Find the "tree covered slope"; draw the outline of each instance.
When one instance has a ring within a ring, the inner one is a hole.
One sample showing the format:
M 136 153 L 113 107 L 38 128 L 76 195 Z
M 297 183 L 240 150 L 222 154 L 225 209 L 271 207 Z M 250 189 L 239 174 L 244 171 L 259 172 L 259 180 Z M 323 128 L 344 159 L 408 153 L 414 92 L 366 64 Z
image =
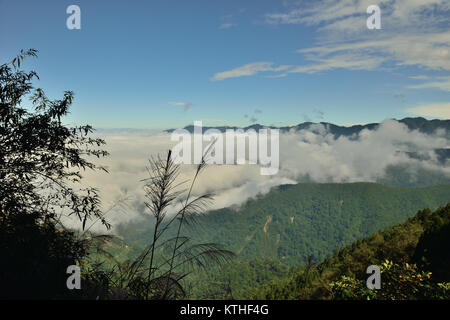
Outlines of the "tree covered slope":
M 310 268 L 300 268 L 295 274 L 280 281 L 275 281 L 262 287 L 252 298 L 261 299 L 325 299 L 342 298 L 342 290 L 337 292 L 334 286 L 338 285 L 345 288 L 345 297 L 353 299 L 364 298 L 367 293 L 376 298 L 403 299 L 450 298 L 450 203 L 432 213 L 430 209 L 421 210 L 414 217 L 381 232 L 376 232 L 366 238 L 355 242 L 337 252 L 331 257 L 317 265 Z M 367 279 L 366 268 L 371 265 L 379 265 L 384 267 L 385 271 L 382 275 L 382 288 L 376 292 L 370 292 L 365 287 L 365 280 Z
M 422 208 L 436 209 L 450 200 L 450 185 L 444 185 L 420 188 L 390 187 L 374 183 L 322 184 L 307 183 L 281 186 L 263 196 L 250 200 L 239 208 L 228 208 L 212 211 L 201 217 L 202 232 L 195 232 L 191 236 L 202 242 L 216 242 L 235 252 L 240 259 L 264 258 L 275 259 L 292 266 L 305 263 L 310 255 L 315 263 L 330 256 L 337 250 L 375 232 L 406 220 Z M 129 242 L 141 245 L 145 244 L 151 229 L 151 221 L 144 220 L 118 228 L 119 233 Z

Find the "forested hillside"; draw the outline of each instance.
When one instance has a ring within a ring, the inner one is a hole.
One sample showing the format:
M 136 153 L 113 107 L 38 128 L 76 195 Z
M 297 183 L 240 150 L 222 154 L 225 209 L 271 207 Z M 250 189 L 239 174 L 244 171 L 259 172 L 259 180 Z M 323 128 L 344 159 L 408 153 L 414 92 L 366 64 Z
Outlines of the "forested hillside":
M 188 289 L 188 293 L 187 298 L 192 299 L 247 299 L 258 292 L 261 287 L 273 281 L 280 281 L 290 276 L 293 276 L 298 268 L 294 267 L 289 267 L 277 260 L 260 258 L 260 259 L 243 260 L 235 259 L 230 263 L 224 266 L 212 269 L 207 272 L 197 272 L 189 275 L 186 280 Z
M 251 297 L 258 299 L 363 299 L 367 298 L 386 299 L 411 299 L 450 298 L 450 262 L 448 254 L 450 250 L 450 203 L 432 213 L 429 209 L 419 211 L 416 215 L 405 222 L 389 228 L 381 232 L 377 232 L 342 249 L 318 265 L 302 269 L 286 279 L 269 284 Z M 370 265 L 382 265 L 382 285 L 380 290 L 373 291 L 367 290 L 365 281 L 367 278 L 366 269 Z
M 215 242 L 220 243 L 237 254 L 239 259 L 266 258 L 275 259 L 292 266 L 305 263 L 310 255 L 315 263 L 332 255 L 334 251 L 375 232 L 410 218 L 414 213 L 423 208 L 436 208 L 447 203 L 450 198 L 450 185 L 445 185 L 422 188 L 390 187 L 372 183 L 355 183 L 351 184 L 302 184 L 281 186 L 272 190 L 268 194 L 249 201 L 240 208 L 227 208 L 210 212 L 200 218 L 203 230 L 191 236 L 202 242 Z M 119 232 L 128 242 L 140 245 L 146 243 L 151 232 L 151 220 L 143 220 L 117 228 Z

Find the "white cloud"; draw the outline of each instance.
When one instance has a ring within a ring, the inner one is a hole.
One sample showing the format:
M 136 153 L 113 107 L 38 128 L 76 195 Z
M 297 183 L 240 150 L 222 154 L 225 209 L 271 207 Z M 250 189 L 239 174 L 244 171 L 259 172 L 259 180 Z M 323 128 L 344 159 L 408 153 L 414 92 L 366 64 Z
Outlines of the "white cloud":
M 288 13 L 280 15 L 267 14 L 266 18 L 268 23 L 297 23 L 309 25 L 321 25 L 318 30 L 321 34 L 322 44 L 316 47 L 299 50 L 300 53 L 309 54 L 306 58 L 317 57 L 325 58 L 321 66 L 316 66 L 312 69 L 322 70 L 327 69 L 328 61 L 335 58 L 335 54 L 349 54 L 358 56 L 362 62 L 365 56 L 368 62 L 367 70 L 372 70 L 374 56 L 381 62 L 392 62 L 398 66 L 405 65 L 411 65 L 433 69 L 450 70 L 450 33 L 448 28 L 442 27 L 442 23 L 448 22 L 448 15 L 450 8 L 450 2 L 443 0 L 411 0 L 407 1 L 393 0 L 383 0 L 376 3 L 381 9 L 381 15 L 383 30 L 377 31 L 366 30 L 366 8 L 374 3 L 370 0 L 346 0 L 342 1 L 322 0 L 309 5 L 302 2 L 302 7 L 291 9 Z M 344 68 L 348 67 L 347 60 L 339 59 L 336 63 Z
M 263 76 L 266 78 L 278 78 L 285 77 L 290 73 L 309 73 L 309 74 L 340 68 L 345 68 L 351 70 L 373 70 L 380 66 L 385 60 L 383 57 L 369 56 L 357 53 L 344 53 L 326 57 L 317 55 L 309 54 L 307 58 L 314 63 L 300 66 L 284 65 L 276 68 L 272 67 L 275 63 L 267 62 L 260 62 L 244 65 L 231 70 L 217 73 L 210 79 L 214 81 L 238 77 L 255 75 L 261 72 L 275 72 L 275 74 Z
M 450 0 L 379 0 L 376 4 L 381 7 L 382 30 L 368 30 L 366 26 L 366 20 L 368 16 L 366 12 L 367 7 L 375 3 L 371 0 L 321 0 L 317 1 L 299 1 L 289 7 L 285 13 L 269 13 L 265 15 L 265 21 L 270 24 L 300 24 L 317 27 L 318 36 L 316 46 L 298 50 L 310 64 L 295 66 L 286 66 L 282 73 L 266 77 L 282 77 L 289 73 L 313 73 L 342 68 L 353 70 L 373 70 L 377 68 L 386 68 L 406 66 L 413 66 L 430 70 L 441 70 L 450 71 L 450 32 L 448 26 L 448 16 L 450 12 Z M 250 64 L 228 71 L 215 74 L 221 80 L 241 74 L 249 76 L 265 70 L 274 64 L 266 61 L 267 65 L 261 66 Z M 448 84 L 442 84 L 434 83 L 427 86 L 447 90 Z M 415 86 L 412 88 L 426 88 L 426 86 Z
M 300 7 L 295 7 L 284 13 L 270 13 L 265 15 L 266 22 L 270 24 L 296 24 L 315 25 L 332 22 L 341 19 L 347 19 L 352 17 L 355 15 L 364 15 L 367 7 L 374 1 L 350 1 L 346 0 L 342 1 L 338 1 L 322 0 L 324 1 L 304 2 L 300 2 Z M 379 1 L 379 3 L 386 2 L 384 1 Z
M 299 66 L 284 65 L 274 69 L 274 62 L 262 62 L 252 63 L 227 71 L 214 74 L 213 80 L 223 80 L 228 78 L 254 75 L 260 72 L 270 71 L 283 73 L 272 75 L 272 77 L 284 76 L 288 73 L 314 73 L 341 68 L 352 70 L 372 70 L 380 68 L 389 63 L 398 66 L 417 66 L 431 70 L 445 70 L 450 71 L 450 31 L 416 35 L 405 35 L 369 40 L 327 44 L 298 50 L 297 52 L 303 54 L 306 59 L 313 63 Z M 434 83 L 433 87 L 442 88 L 446 91 L 448 78 L 443 77 L 439 79 L 442 84 Z
M 237 24 L 231 23 L 224 23 L 220 25 L 219 28 L 220 29 L 227 29 L 237 26 Z
M 175 106 L 182 106 L 184 107 L 184 111 L 187 111 L 191 106 L 192 108 L 193 104 L 189 102 L 179 102 L 169 101 L 168 104 Z
M 325 26 L 329 25 L 333 25 L 341 31 L 345 32 L 357 28 L 362 32 L 365 27 L 365 21 L 367 17 L 366 10 L 370 5 L 376 4 L 381 8 L 382 18 L 388 27 L 395 26 L 397 30 L 406 27 L 414 26 L 418 29 L 430 28 L 440 22 L 445 21 L 445 12 L 450 10 L 449 0 L 380 0 L 375 2 L 371 0 L 319 0 L 317 1 L 300 1 L 285 12 L 281 13 L 269 13 L 265 15 L 265 21 L 270 24 L 292 24 L 319 25 Z M 360 20 L 360 25 L 352 23 L 358 17 L 365 18 Z M 433 19 L 423 19 L 423 17 L 431 13 L 433 14 Z
M 442 77 L 438 77 L 434 78 L 428 77 L 410 77 L 417 80 L 431 80 L 426 82 L 420 84 L 414 85 L 409 86 L 408 88 L 417 89 L 427 89 L 429 88 L 441 90 L 450 92 L 450 76 L 446 76 Z
M 178 102 L 170 101 L 167 103 L 175 106 L 184 106 L 185 103 L 183 102 Z
M 420 106 L 407 109 L 404 111 L 417 115 L 431 117 L 435 117 L 439 118 L 450 119 L 450 102 L 446 102 L 448 103 L 438 103 L 422 105 Z
M 327 60 L 332 60 L 342 55 L 356 56 L 360 62 L 368 61 L 366 70 L 372 70 L 373 66 L 370 62 L 374 59 L 380 64 L 388 62 L 392 62 L 398 66 L 409 65 L 424 67 L 428 69 L 441 70 L 450 70 L 450 31 L 426 34 L 404 35 L 393 36 L 372 40 L 366 40 L 341 43 L 336 43 L 302 49 L 297 52 L 304 54 L 307 59 L 323 59 L 323 68 L 326 68 Z M 345 68 L 347 60 L 338 59 L 341 61 L 340 65 Z
M 285 70 L 289 68 L 289 66 L 285 66 L 273 67 L 273 63 L 269 62 L 254 62 L 238 67 L 234 69 L 214 74 L 211 80 L 216 81 L 224 80 L 229 78 L 233 78 L 245 76 L 249 76 L 254 75 L 260 72 L 269 72 L 267 71 L 274 72 L 281 71 Z
M 308 58 L 316 63 L 297 67 L 293 68 L 288 71 L 290 73 L 315 73 L 339 68 L 343 68 L 351 70 L 374 70 L 382 64 L 384 60 L 382 57 L 369 56 L 356 53 L 345 53 L 327 57 L 317 57 L 311 56 Z
M 282 73 L 278 74 L 272 75 L 263 76 L 266 78 L 282 78 L 287 76 L 289 74 L 287 73 Z
M 429 76 L 425 75 L 419 75 L 417 76 L 413 76 L 409 77 L 410 79 L 419 80 L 426 80 L 430 78 Z

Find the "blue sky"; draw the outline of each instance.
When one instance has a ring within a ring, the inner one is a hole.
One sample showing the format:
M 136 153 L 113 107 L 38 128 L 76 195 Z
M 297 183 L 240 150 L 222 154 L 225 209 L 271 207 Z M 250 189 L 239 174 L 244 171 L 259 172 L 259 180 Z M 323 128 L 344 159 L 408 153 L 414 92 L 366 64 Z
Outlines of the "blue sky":
M 409 116 L 423 116 L 427 118 L 449 118 L 450 110 L 450 1 L 436 0 L 410 1 L 389 0 L 247 1 L 169 1 L 24 1 L 0 0 L 0 58 L 2 63 L 11 59 L 23 48 L 39 49 L 39 59 L 27 59 L 24 67 L 36 70 L 41 80 L 35 85 L 44 89 L 51 98 L 59 98 L 65 90 L 73 90 L 76 96 L 69 121 L 81 124 L 87 122 L 101 128 L 174 128 L 192 124 L 194 120 L 203 120 L 206 125 L 233 125 L 246 126 L 256 122 L 268 125 L 289 125 L 309 120 L 346 124 L 376 122 L 389 118 L 401 118 Z M 368 4 L 378 4 L 381 9 L 382 30 L 368 30 L 366 26 Z M 69 30 L 66 26 L 66 8 L 73 3 L 81 8 L 81 30 Z

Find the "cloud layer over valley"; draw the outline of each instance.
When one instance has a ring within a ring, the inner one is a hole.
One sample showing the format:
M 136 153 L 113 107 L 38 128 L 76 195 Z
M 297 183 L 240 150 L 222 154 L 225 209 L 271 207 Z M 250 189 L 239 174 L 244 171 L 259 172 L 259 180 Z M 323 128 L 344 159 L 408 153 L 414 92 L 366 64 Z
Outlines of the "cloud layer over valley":
M 276 175 L 262 177 L 258 165 L 211 165 L 202 173 L 194 190 L 195 195 L 211 191 L 215 197 L 210 209 L 216 209 L 234 205 L 240 205 L 248 199 L 268 192 L 272 187 L 284 184 L 292 184 L 301 181 L 328 182 L 375 182 L 386 178 L 386 168 L 401 165 L 407 167 L 413 175 L 416 170 L 423 169 L 435 171 L 444 177 L 450 178 L 450 170 L 449 161 L 442 164 L 434 150 L 449 148 L 448 132 L 439 129 L 432 135 L 423 134 L 418 131 L 410 131 L 405 125 L 393 120 L 386 120 L 375 130 L 363 130 L 359 134 L 349 137 L 341 136 L 336 139 L 332 134 L 328 134 L 324 124 L 315 124 L 306 130 L 280 134 L 280 169 Z M 116 134 L 110 131 L 102 134 L 107 142 L 107 149 L 110 153 L 109 157 L 100 161 L 108 168 L 110 173 L 85 172 L 85 183 L 100 188 L 105 208 L 122 198 L 126 198 L 124 210 L 113 209 L 107 216 L 113 225 L 139 218 L 143 214 L 147 214 L 144 203 L 143 180 L 149 176 L 146 169 L 149 157 L 165 153 L 178 142 L 171 140 L 170 133 L 121 132 Z M 196 167 L 192 165 L 182 165 L 180 181 L 192 178 Z

